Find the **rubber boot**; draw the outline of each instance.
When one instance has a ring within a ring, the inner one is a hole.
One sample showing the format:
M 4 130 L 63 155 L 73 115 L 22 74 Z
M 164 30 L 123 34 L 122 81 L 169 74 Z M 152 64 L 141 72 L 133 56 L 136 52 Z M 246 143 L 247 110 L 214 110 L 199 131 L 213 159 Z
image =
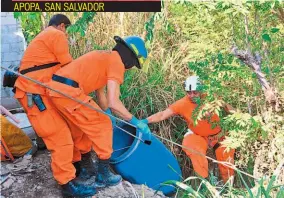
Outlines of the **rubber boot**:
M 75 166 L 76 172 L 76 174 L 75 172 L 77 178 L 80 174 L 81 172 L 81 167 L 79 162 L 74 162 L 76 163 L 73 163 L 74 168 Z
M 96 192 L 96 190 L 94 186 L 90 186 L 82 182 L 80 179 L 76 178 L 70 181 L 66 184 L 62 185 L 62 191 L 63 197 L 86 197 L 93 196 Z
M 92 159 L 91 152 L 87 152 L 89 153 L 82 154 L 82 158 L 80 164 L 81 168 L 81 172 L 84 172 L 84 178 L 88 179 L 94 176 L 96 176 L 97 171 L 96 170 L 96 166 Z
M 45 144 L 41 137 L 39 137 L 36 133 L 36 142 L 38 150 L 43 150 L 47 149 L 46 145 Z
M 109 164 L 109 159 L 105 160 L 100 160 L 99 158 L 98 173 L 96 177 L 96 181 L 95 184 L 97 185 L 95 186 L 100 188 L 108 186 L 113 186 L 117 185 L 121 182 L 122 178 L 120 175 L 116 175 L 111 172 Z
M 91 178 L 91 176 L 90 176 L 85 168 L 82 168 L 81 164 L 79 163 L 81 162 L 77 162 L 73 163 L 73 164 L 76 170 L 76 177 L 77 177 L 83 180 L 87 180 Z

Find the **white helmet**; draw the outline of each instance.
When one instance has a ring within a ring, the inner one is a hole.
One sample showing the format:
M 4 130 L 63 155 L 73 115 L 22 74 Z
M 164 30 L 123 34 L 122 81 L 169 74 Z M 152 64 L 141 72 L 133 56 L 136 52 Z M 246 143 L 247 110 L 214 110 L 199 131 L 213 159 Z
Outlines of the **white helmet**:
M 200 84 L 199 77 L 197 76 L 190 76 L 186 79 L 185 84 L 185 91 L 195 91 L 197 90 L 197 86 Z

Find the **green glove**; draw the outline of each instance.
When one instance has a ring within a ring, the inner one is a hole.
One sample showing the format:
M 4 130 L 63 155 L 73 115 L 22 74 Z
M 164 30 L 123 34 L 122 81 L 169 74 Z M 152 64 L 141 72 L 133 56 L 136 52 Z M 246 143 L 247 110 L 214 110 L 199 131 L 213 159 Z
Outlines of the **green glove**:
M 140 121 L 148 125 L 149 123 L 150 122 L 146 119 L 143 119 Z
M 143 120 L 138 120 L 134 115 L 131 120 L 129 122 L 135 126 L 136 126 L 138 130 L 139 130 L 143 133 L 147 134 L 151 134 L 151 132 L 148 126 L 148 125 L 143 122 L 141 121 Z

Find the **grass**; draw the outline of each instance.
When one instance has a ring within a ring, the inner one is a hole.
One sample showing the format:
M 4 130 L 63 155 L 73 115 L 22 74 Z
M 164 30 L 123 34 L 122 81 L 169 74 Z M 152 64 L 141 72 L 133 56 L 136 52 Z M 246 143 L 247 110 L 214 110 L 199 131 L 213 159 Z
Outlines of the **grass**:
M 138 118 L 144 118 L 152 114 L 163 110 L 175 101 L 184 96 L 182 83 L 187 76 L 195 73 L 187 67 L 189 62 L 199 62 L 209 54 L 213 55 L 228 54 L 230 41 L 236 40 L 241 46 L 245 46 L 245 40 L 243 36 L 244 26 L 241 14 L 236 14 L 233 20 L 221 10 L 215 10 L 211 11 L 197 5 L 176 4 L 166 1 L 164 10 L 160 13 L 96 13 L 93 22 L 89 24 L 84 37 L 79 32 L 69 36 L 72 56 L 76 58 L 92 50 L 99 49 L 112 49 L 115 43 L 113 39 L 115 35 L 123 36 L 136 35 L 140 36 L 151 35 L 151 39 L 147 41 L 149 52 L 149 65 L 142 70 L 132 69 L 125 74 L 125 80 L 121 88 L 121 98 L 126 107 Z M 210 71 L 217 65 L 203 65 L 199 68 L 203 73 L 207 73 L 225 88 L 217 90 L 217 94 L 225 97 L 226 101 L 245 114 L 250 106 L 252 114 L 260 116 L 268 132 L 267 139 L 268 144 L 262 153 L 260 147 L 264 147 L 263 137 L 255 137 L 254 141 L 238 149 L 236 163 L 245 171 L 262 176 L 268 174 L 268 178 L 258 182 L 236 173 L 234 182 L 221 185 L 217 177 L 211 176 L 207 182 L 197 177 L 193 177 L 194 173 L 191 166 L 191 162 L 181 149 L 171 144 L 164 142 L 169 149 L 177 158 L 182 168 L 184 178 L 188 178 L 182 183 L 171 181 L 166 185 L 176 185 L 178 189 L 177 197 L 212 197 L 216 196 L 229 197 L 284 197 L 283 186 L 278 186 L 280 180 L 274 172 L 273 168 L 283 157 L 282 147 L 284 142 L 283 135 L 283 115 L 273 114 L 265 103 L 262 91 L 257 80 L 250 69 L 235 60 L 231 65 L 220 64 L 219 70 L 214 73 Z M 266 63 L 270 63 L 271 71 L 273 71 L 273 82 L 279 91 L 279 96 L 284 101 L 284 94 L 283 67 L 281 68 L 283 61 L 283 37 L 279 34 L 273 34 L 274 43 L 270 44 L 265 43 L 259 38 L 254 37 L 250 38 L 264 47 L 268 47 L 268 55 L 265 59 L 263 67 L 266 75 L 270 75 Z M 151 125 L 151 130 L 158 135 L 176 142 L 181 143 L 186 129 L 186 123 L 179 117 L 174 117 L 162 122 Z M 251 29 L 255 29 L 261 32 L 271 24 L 279 24 L 280 31 L 283 36 L 283 28 L 272 12 L 261 13 L 255 13 L 253 8 L 248 15 L 250 22 Z M 74 23 L 83 13 L 63 13 L 68 15 Z M 260 20 L 254 24 L 255 14 L 261 19 L 267 19 L 269 15 L 272 21 Z M 44 13 L 45 24 L 53 13 Z M 218 172 L 212 163 L 209 168 L 218 176 Z M 204 186 L 205 192 L 201 192 L 200 187 L 202 181 Z M 260 170 L 262 164 L 266 171 Z M 214 82 L 208 82 L 212 87 Z M 269 50 L 274 53 L 269 54 Z
M 144 118 L 152 114 L 163 110 L 175 101 L 184 96 L 182 83 L 187 76 L 193 72 L 188 69 L 188 62 L 196 60 L 202 53 L 202 49 L 197 50 L 199 54 L 191 54 L 195 48 L 192 48 L 190 39 L 183 38 L 183 34 L 179 32 L 171 33 L 165 28 L 163 20 L 157 20 L 153 29 L 153 39 L 149 46 L 149 58 L 150 62 L 146 70 L 133 69 L 126 72 L 124 82 L 121 87 L 121 98 L 126 107 L 138 118 Z M 268 188 L 264 183 L 253 182 L 247 177 L 236 173 L 235 180 L 222 185 L 218 177 L 218 171 L 211 163 L 210 168 L 215 173 L 215 177 L 212 173 L 208 181 L 202 179 L 197 177 L 193 177 L 194 173 L 192 169 L 190 161 L 180 148 L 166 142 L 164 142 L 177 158 L 182 168 L 184 178 L 188 178 L 182 182 L 170 181 L 165 185 L 175 185 L 178 189 L 177 197 L 263 197 L 280 197 L 283 193 L 283 187 L 279 187 L 269 180 L 271 187 Z M 95 20 L 88 30 L 84 38 L 74 36 L 76 45 L 72 48 L 74 56 L 77 57 L 93 49 L 111 49 L 114 44 L 112 39 L 114 35 L 144 35 L 145 31 L 143 26 L 153 14 L 137 13 L 100 13 L 95 16 Z M 162 122 L 151 125 L 151 131 L 159 135 L 176 142 L 181 143 L 186 129 L 186 123 L 179 117 L 174 117 Z M 236 81 L 240 79 L 237 71 L 238 76 L 230 80 L 231 85 L 227 87 L 228 93 L 234 91 L 229 97 L 233 104 L 237 104 L 240 109 L 246 110 L 246 101 L 241 99 L 247 96 L 244 92 L 249 93 L 256 89 L 246 78 L 244 82 L 249 82 L 244 91 L 240 86 L 236 92 L 234 88 Z M 112 21 L 118 18 L 118 23 L 110 24 L 107 21 Z M 171 21 L 175 21 L 174 17 L 168 16 Z M 207 51 L 203 51 L 205 56 Z M 247 68 L 245 71 L 249 74 Z

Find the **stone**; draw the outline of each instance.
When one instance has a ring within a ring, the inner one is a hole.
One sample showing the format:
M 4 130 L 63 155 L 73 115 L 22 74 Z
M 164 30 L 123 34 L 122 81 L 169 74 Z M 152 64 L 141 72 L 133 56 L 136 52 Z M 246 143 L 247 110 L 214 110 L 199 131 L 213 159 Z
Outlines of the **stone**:
M 20 31 L 19 26 L 17 24 L 13 24 L 12 26 L 12 24 L 8 26 L 8 29 L 10 33 L 16 32 Z
M 23 38 L 21 36 L 14 33 L 12 34 L 7 34 L 1 35 L 1 38 L 2 44 L 5 43 L 3 44 L 7 43 L 11 44 L 12 43 L 17 43 L 21 41 L 22 41 Z
M 9 25 L 2 25 L 1 28 L 1 34 L 3 35 L 4 34 L 8 34 L 9 32 Z
M 3 66 L 7 68 L 13 68 L 13 62 L 11 61 L 4 61 L 6 62 L 3 61 L 4 55 L 4 53 L 1 53 L 1 55 L 3 54 L 2 58 L 1 56 L 2 59 L 1 67 L 2 66 Z M 3 75 L 6 70 L 2 69 L 1 70 L 1 71 Z
M 16 19 L 13 17 L 13 13 L 12 15 L 9 15 L 4 18 L 6 19 L 2 19 L 2 18 L 1 16 L 1 21 L 2 25 L 6 25 L 15 24 L 17 23 Z
M 10 177 L 2 184 L 3 188 L 3 190 L 6 189 L 10 188 L 10 185 L 11 187 L 14 182 L 15 182 L 16 178 L 12 176 L 8 176 Z
M 3 58 L 2 61 L 11 61 L 20 60 L 22 58 L 22 54 L 15 52 L 4 52 Z
M 10 46 L 11 47 L 10 52 L 16 52 L 23 53 L 24 51 L 24 43 L 23 42 L 20 42 L 16 43 L 11 43 Z
M 1 52 L 9 52 L 10 50 L 10 44 L 1 44 Z

